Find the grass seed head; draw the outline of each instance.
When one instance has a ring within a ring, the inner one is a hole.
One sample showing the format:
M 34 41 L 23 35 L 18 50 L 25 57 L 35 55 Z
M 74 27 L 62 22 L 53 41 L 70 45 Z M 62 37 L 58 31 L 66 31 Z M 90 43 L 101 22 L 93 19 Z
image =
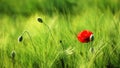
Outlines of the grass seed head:
M 74 53 L 74 48 L 73 48 L 70 46 L 69 48 L 65 50 L 65 53 L 68 55 L 70 55 Z

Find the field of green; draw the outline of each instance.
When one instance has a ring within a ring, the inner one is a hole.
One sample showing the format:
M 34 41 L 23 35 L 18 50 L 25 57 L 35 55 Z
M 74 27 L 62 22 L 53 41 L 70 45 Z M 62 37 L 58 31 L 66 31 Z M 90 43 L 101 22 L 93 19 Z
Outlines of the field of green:
M 0 0 L 0 68 L 120 68 L 120 0 Z M 92 31 L 94 35 L 94 41 L 87 43 L 82 43 L 78 41 L 77 36 L 78 33 L 86 29 Z M 38 22 L 38 18 L 42 18 L 40 20 L 44 22 Z

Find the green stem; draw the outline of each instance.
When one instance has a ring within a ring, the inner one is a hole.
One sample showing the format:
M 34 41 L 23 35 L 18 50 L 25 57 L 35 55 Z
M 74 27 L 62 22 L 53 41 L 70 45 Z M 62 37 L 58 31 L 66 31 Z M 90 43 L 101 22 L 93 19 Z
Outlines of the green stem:
M 26 33 L 29 37 L 33 47 L 36 53 L 36 49 L 33 42 L 31 37 L 28 31 L 24 31 L 21 36 L 22 36 Z
M 51 35 L 51 36 L 53 39 L 55 41 L 51 31 L 49 27 L 45 22 L 44 24 L 48 29 Z

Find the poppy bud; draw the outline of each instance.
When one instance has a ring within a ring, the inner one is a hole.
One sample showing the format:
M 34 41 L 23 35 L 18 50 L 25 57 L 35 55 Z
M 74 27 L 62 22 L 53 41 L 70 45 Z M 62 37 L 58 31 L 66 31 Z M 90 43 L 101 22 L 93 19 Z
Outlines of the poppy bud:
M 93 41 L 94 40 L 94 36 L 93 33 L 90 37 L 90 41 Z
M 62 40 L 60 40 L 60 43 L 62 43 Z
M 77 37 L 79 41 L 83 43 L 87 43 L 94 40 L 94 37 L 92 32 L 87 30 L 85 30 L 81 31 L 80 33 L 78 33 Z
M 18 42 L 22 42 L 23 38 L 21 35 L 19 38 L 18 36 Z
M 36 19 L 39 21 L 37 22 L 43 23 L 43 20 L 40 18 Z
M 48 28 L 51 35 L 54 41 L 54 38 L 51 31 L 49 27 L 46 23 L 43 23 L 43 20 L 40 18 L 36 19 L 38 20 L 38 22 L 42 23 Z
M 16 54 L 15 51 L 12 51 L 11 54 L 11 58 L 14 59 Z

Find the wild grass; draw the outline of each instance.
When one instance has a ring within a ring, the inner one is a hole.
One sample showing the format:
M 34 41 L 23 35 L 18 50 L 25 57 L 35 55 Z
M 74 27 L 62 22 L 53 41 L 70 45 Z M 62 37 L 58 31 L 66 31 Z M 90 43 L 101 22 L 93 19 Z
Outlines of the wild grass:
M 6 14 L 0 16 L 0 64 L 0 68 L 118 68 L 120 67 L 119 62 L 120 64 L 120 52 L 119 54 L 120 48 L 120 37 L 119 39 L 120 33 L 120 11 L 115 11 L 115 13 L 114 14 L 112 10 L 111 12 L 111 8 L 104 9 L 102 12 L 101 9 L 97 7 L 89 8 L 87 3 L 87 6 L 83 6 L 85 7 L 83 11 L 76 13 L 75 15 L 68 12 L 68 14 L 64 13 L 62 15 L 59 11 L 55 11 L 52 15 L 49 15 L 49 13 L 44 14 L 41 12 L 32 13 L 31 15 L 27 17 L 22 15 L 15 16 L 12 17 Z M 77 34 L 84 29 L 85 29 L 89 30 L 93 32 L 95 38 L 93 42 L 87 43 L 80 43 L 77 39 Z M 18 37 L 20 36 L 22 35 L 23 39 L 21 42 L 18 42 Z M 37 19 L 40 17 L 41 19 L 42 17 L 43 23 L 39 23 Z M 11 53 L 12 55 L 14 50 L 15 54 L 14 60 L 11 55 Z M 25 31 L 28 31 L 24 35 L 21 34 Z M 43 24 L 45 23 L 46 25 Z

